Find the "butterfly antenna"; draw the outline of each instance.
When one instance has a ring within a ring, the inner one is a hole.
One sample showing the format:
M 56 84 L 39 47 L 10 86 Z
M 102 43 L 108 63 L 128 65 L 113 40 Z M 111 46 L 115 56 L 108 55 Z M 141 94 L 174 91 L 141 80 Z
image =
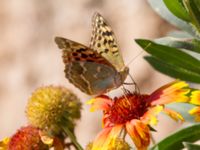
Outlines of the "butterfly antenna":
M 134 92 L 136 93 L 140 93 L 139 86 L 138 88 L 137 84 L 133 78 L 130 74 L 128 74 L 130 78 L 132 81 L 132 83 L 126 83 L 128 82 L 123 83 L 123 88 L 125 84 L 126 85 L 134 85 L 134 90 L 135 88 Z M 126 91 L 128 91 L 127 89 Z M 124 87 L 124 89 L 125 89 L 125 88 Z M 129 92 L 130 94 L 130 91 Z
M 131 77 L 132 83 L 125 83 L 123 84 L 130 85 L 134 85 L 135 87 L 135 91 L 136 93 L 140 93 L 139 86 L 138 88 L 137 84 L 131 75 L 129 74 L 130 79 Z M 138 57 L 144 52 L 142 51 L 140 51 L 136 56 L 131 59 L 131 61 L 126 65 L 128 66 Z
M 128 66 L 138 57 L 143 53 L 143 51 L 139 51 L 141 52 L 139 53 L 129 61 L 129 63 L 125 66 Z
M 130 79 L 131 79 L 133 84 L 135 88 L 135 92 L 138 93 L 140 93 L 140 90 L 138 86 L 137 85 L 137 84 L 131 75 L 129 74 Z

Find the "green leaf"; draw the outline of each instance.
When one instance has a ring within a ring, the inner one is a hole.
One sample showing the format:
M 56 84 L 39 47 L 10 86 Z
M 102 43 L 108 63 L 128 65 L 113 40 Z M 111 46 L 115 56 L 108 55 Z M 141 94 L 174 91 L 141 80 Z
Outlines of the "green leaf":
M 196 83 L 200 83 L 200 74 L 198 74 L 194 72 L 188 70 L 184 68 L 178 67 L 176 65 L 172 65 L 162 61 L 159 59 L 154 57 L 148 56 L 144 58 L 153 66 L 153 68 L 169 76 L 183 80 L 192 82 Z
M 156 39 L 155 42 L 163 45 L 166 45 L 170 47 L 179 48 L 189 50 L 195 52 L 200 53 L 200 40 L 188 38 L 184 38 L 180 39 L 181 38 L 167 37 L 163 37 L 165 38 Z
M 177 31 L 173 31 L 168 33 L 167 36 L 173 37 L 176 38 L 195 38 L 193 36 L 184 31 L 179 31 L 181 30 Z
M 185 3 L 186 8 L 187 8 L 189 13 L 191 17 L 192 22 L 196 27 L 197 30 L 200 34 L 200 4 L 199 0 L 186 0 L 182 1 Z
M 188 13 L 183 5 L 180 1 L 181 0 L 163 0 L 168 9 L 176 16 L 181 19 L 187 22 L 190 22 L 190 17 Z
M 166 6 L 163 1 L 164 0 L 148 0 L 149 3 L 154 10 L 163 18 L 173 25 L 187 32 L 193 36 L 195 37 L 199 37 L 196 34 L 196 33 L 192 26 L 186 22 L 178 18 L 171 13 Z
M 181 130 L 179 130 L 179 131 L 164 139 L 157 144 L 153 147 L 152 146 L 151 150 L 175 150 L 173 149 L 179 150 L 183 148 L 184 148 L 184 146 L 182 142 L 192 142 L 196 141 L 200 139 L 200 124 L 196 124 L 191 126 L 190 126 Z
M 172 103 L 167 105 L 166 106 L 166 107 L 180 113 L 182 115 L 186 122 L 196 123 L 195 122 L 194 116 L 191 115 L 187 112 L 190 110 L 195 106 L 187 103 Z
M 193 72 L 199 76 L 200 74 L 200 61 L 197 59 L 196 59 L 190 55 L 178 49 L 162 45 L 158 44 L 155 43 L 149 40 L 139 39 L 135 40 L 137 44 L 138 44 L 147 52 L 153 56 L 161 60 L 167 64 L 175 67 L 182 68 L 187 71 L 192 72 Z
M 185 147 L 186 148 L 188 149 L 186 150 L 200 150 L 200 145 L 195 144 L 187 142 L 183 142 L 183 144 Z

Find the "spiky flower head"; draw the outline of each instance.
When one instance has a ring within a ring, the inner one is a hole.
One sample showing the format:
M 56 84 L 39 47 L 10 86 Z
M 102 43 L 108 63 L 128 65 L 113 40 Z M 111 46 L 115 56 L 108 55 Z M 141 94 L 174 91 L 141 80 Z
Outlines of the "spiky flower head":
M 128 143 L 124 140 L 120 138 L 114 138 L 116 139 L 112 139 L 111 142 L 107 148 L 109 148 L 106 150 L 130 150 L 131 148 Z M 92 150 L 93 146 L 93 143 L 92 142 L 87 145 L 85 150 Z
M 23 127 L 14 134 L 11 138 L 9 143 L 8 144 L 8 150 L 28 150 L 32 149 L 37 150 L 47 150 L 49 149 L 48 145 L 44 144 L 41 139 L 39 132 L 39 129 L 31 126 L 25 126 L 27 127 Z
M 80 101 L 75 94 L 74 94 L 69 90 L 63 87 L 57 86 L 44 86 L 46 87 L 42 87 L 35 90 L 29 100 L 26 111 L 27 117 L 29 121 L 31 124 L 52 134 L 52 135 L 59 134 L 61 130 L 60 124 L 67 126 L 71 131 L 73 131 L 75 124 L 75 120 L 80 118 L 81 103 Z

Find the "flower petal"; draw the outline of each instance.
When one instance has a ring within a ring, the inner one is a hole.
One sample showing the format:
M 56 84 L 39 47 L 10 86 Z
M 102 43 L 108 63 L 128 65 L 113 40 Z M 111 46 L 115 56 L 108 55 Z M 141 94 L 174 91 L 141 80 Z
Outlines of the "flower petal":
M 88 101 L 88 102 L 86 103 L 91 105 L 90 111 L 92 112 L 98 110 L 106 110 L 110 108 L 110 107 L 113 103 L 113 102 L 108 96 L 102 95 L 100 96 L 99 96 Z
M 7 150 L 8 148 L 8 144 L 10 140 L 11 139 L 7 137 L 5 138 L 1 141 L 0 142 L 0 150 Z
M 176 121 L 180 121 L 179 120 L 183 122 L 184 120 L 184 119 L 181 114 L 177 112 L 167 108 L 164 108 L 163 112 L 167 114 L 169 116 Z
M 48 133 L 41 131 L 39 131 L 39 134 L 43 143 L 50 146 L 51 145 L 53 144 L 54 140 L 54 138 L 49 136 Z
M 119 135 L 123 126 L 124 125 L 117 125 L 113 127 L 109 127 L 105 128 L 98 134 L 96 139 L 94 140 L 92 150 L 108 150 L 108 146 L 109 148 L 110 144 L 114 144 L 114 139 L 116 139 Z
M 189 115 L 190 114 L 194 116 L 195 116 L 195 120 L 196 122 L 200 122 L 200 107 L 195 107 L 189 111 Z
M 111 132 L 112 128 L 113 127 L 107 127 L 109 128 L 105 128 L 98 134 L 96 139 L 94 140 L 92 150 L 100 150 L 100 148 L 107 144 L 106 142 L 110 132 Z
M 177 81 L 175 81 L 163 86 L 151 94 L 147 100 L 152 103 L 150 104 L 153 105 L 157 105 L 166 104 L 174 102 L 185 102 L 189 101 L 189 97 L 185 95 L 190 92 L 190 90 L 187 83 L 183 81 L 175 80 Z
M 104 114 L 103 117 L 102 122 L 102 126 L 103 128 L 108 127 L 114 126 L 114 125 L 110 120 L 110 115 L 106 114 Z
M 191 104 L 200 105 L 200 90 L 196 90 L 198 91 L 193 91 L 191 95 L 191 99 L 190 102 Z
M 145 123 L 151 125 L 156 125 L 157 124 L 157 120 L 156 116 L 163 110 L 163 106 L 159 105 L 154 107 L 153 107 L 148 110 L 141 118 L 140 120 Z
M 126 129 L 131 138 L 136 146 L 138 150 L 146 150 L 148 146 L 150 143 L 150 131 L 148 126 L 144 123 L 138 120 L 135 119 L 131 120 L 132 121 L 126 123 Z

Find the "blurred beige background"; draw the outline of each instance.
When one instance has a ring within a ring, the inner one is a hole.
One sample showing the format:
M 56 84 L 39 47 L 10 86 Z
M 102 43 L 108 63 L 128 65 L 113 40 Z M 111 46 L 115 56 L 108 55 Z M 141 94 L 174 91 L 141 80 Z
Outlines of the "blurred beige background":
M 84 44 L 88 45 L 90 39 L 91 29 L 91 18 L 94 12 L 97 11 L 102 14 L 113 28 L 126 64 L 129 62 L 142 51 L 134 42 L 134 38 L 145 38 L 152 39 L 161 37 L 174 28 L 163 20 L 151 9 L 146 0 L 55 0 L 50 0 L 46 1 L 36 0 L 1 0 L 0 3 L 0 120 L 0 139 L 6 136 L 10 136 L 20 127 L 26 125 L 27 121 L 25 115 L 25 109 L 27 101 L 32 91 L 38 87 L 51 84 L 58 85 L 63 85 L 73 90 L 81 99 L 84 102 L 91 98 L 85 94 L 82 93 L 72 85 L 68 83 L 64 76 L 64 66 L 61 59 L 61 52 L 54 42 L 54 36 L 62 36 Z M 162 85 L 174 79 L 170 78 L 155 71 L 151 67 L 142 57 L 147 54 L 143 52 L 129 65 L 130 71 L 142 92 L 151 92 Z M 78 124 L 76 131 L 78 138 L 81 144 L 86 145 L 88 141 L 92 140 L 101 127 L 101 112 L 89 113 L 89 107 L 85 103 L 82 113 L 82 119 L 76 123 Z M 159 132 L 155 134 L 156 139 L 161 138 L 170 133 L 175 123 L 167 124 L 171 120 L 162 116 L 158 128 Z

